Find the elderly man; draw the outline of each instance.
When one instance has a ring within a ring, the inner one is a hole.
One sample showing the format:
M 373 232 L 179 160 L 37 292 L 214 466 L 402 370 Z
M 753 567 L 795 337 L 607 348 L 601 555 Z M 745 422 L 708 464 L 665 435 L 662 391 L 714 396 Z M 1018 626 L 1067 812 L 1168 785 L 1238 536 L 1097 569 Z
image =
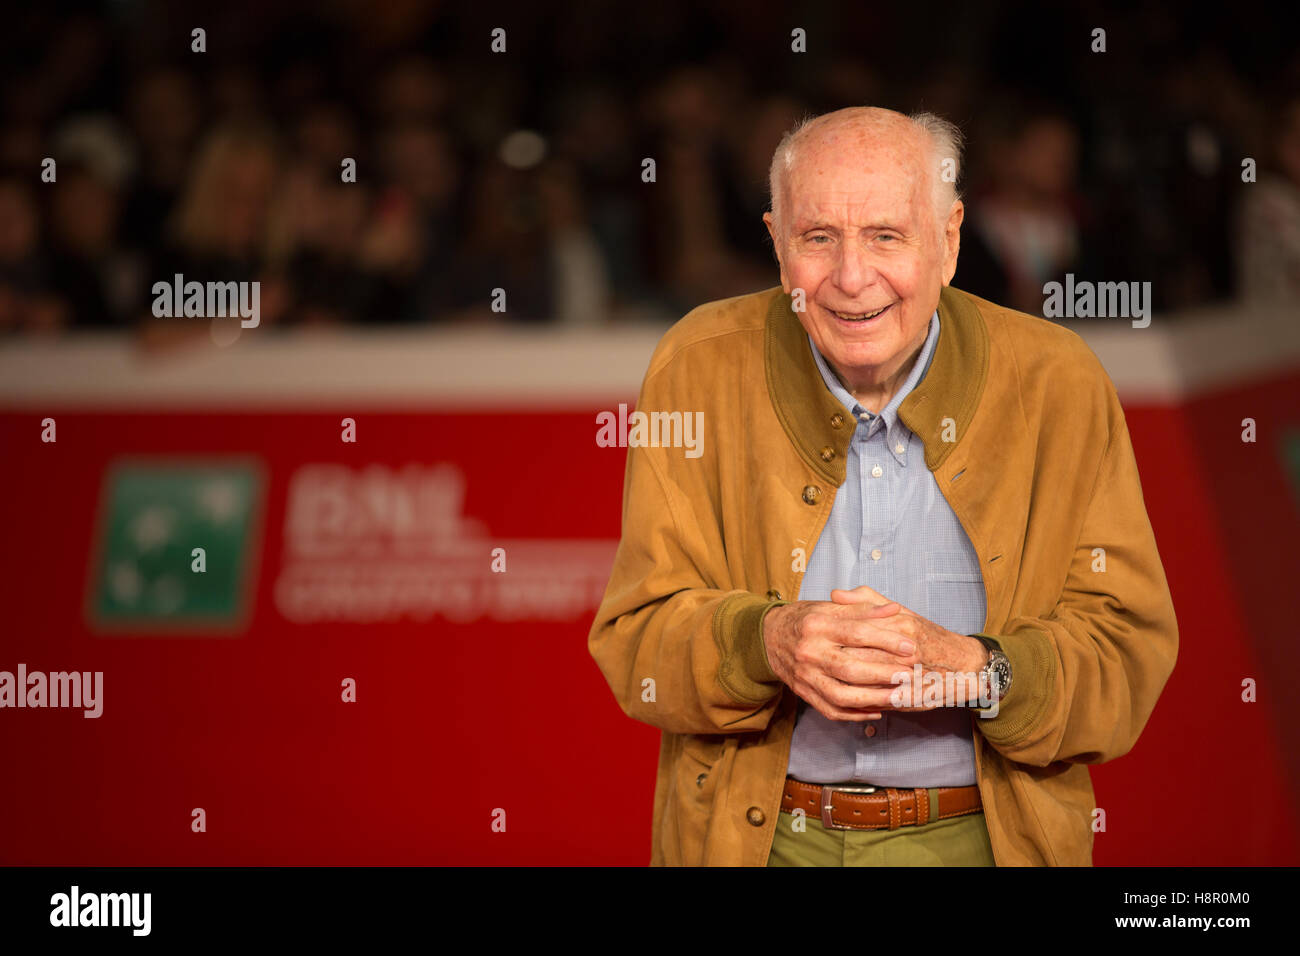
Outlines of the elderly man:
M 628 449 L 622 537 L 609 585 L 589 635 L 590 650 L 626 714 L 662 729 L 653 818 L 652 864 L 789 865 L 1090 865 L 1095 801 L 1086 765 L 1121 756 L 1136 742 L 1175 663 L 1177 627 L 1120 403 L 1099 361 L 1074 332 L 953 289 L 963 211 L 954 184 L 960 161 L 958 131 L 938 117 L 859 107 L 820 116 L 788 133 L 773 157 L 768 227 L 780 266 L 781 287 L 699 306 L 668 331 L 650 361 L 637 411 L 703 413 L 703 453 L 689 458 L 669 440 Z

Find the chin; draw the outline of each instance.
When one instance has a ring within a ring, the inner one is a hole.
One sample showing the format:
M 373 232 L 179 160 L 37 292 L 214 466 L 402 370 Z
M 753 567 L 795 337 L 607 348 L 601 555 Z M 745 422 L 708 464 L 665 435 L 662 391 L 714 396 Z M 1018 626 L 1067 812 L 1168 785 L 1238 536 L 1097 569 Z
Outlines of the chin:
M 839 348 L 836 356 L 840 364 L 849 367 L 864 369 L 881 365 L 888 361 L 892 356 L 894 350 L 879 346 L 858 346 L 846 345 Z

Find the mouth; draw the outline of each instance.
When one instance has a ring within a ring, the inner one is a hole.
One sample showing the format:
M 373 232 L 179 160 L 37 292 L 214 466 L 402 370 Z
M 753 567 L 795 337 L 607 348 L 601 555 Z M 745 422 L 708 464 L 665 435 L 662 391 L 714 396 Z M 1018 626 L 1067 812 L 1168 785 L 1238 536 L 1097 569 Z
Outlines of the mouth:
M 843 322 L 850 324 L 863 324 L 874 320 L 878 318 L 892 307 L 894 303 L 889 304 L 874 311 L 862 313 L 851 313 L 828 310 L 838 319 Z

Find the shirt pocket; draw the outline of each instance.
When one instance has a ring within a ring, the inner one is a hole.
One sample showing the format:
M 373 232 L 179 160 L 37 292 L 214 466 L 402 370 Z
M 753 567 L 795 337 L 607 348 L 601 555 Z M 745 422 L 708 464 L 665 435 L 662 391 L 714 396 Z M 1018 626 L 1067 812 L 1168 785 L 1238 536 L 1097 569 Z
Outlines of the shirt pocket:
M 925 552 L 927 618 L 956 633 L 973 634 L 983 629 L 986 608 L 983 578 L 976 555 L 960 550 L 938 550 Z

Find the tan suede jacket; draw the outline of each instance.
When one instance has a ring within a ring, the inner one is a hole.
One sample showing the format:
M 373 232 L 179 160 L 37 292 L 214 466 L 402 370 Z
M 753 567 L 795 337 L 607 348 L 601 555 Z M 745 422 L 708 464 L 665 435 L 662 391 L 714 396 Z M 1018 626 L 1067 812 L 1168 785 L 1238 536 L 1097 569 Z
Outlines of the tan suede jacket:
M 637 410 L 703 414 L 702 453 L 689 458 L 681 447 L 628 447 L 621 538 L 610 582 L 588 637 L 589 649 L 626 715 L 662 729 L 653 814 L 651 865 L 765 865 L 775 832 L 796 712 L 797 697 L 772 673 L 762 641 L 763 615 L 800 592 L 798 549 L 811 554 L 845 477 L 845 457 L 853 425 L 825 385 L 788 295 L 778 288 L 699 306 L 674 325 L 656 348 L 642 387 Z M 995 640 L 1011 660 L 1013 684 L 995 719 L 971 716 L 978 780 L 997 865 L 1091 865 L 1094 797 L 1087 765 L 1117 758 L 1134 746 L 1175 663 L 1178 625 L 1143 497 L 1126 423 L 1113 384 L 1082 338 L 1060 326 L 945 287 L 940 300 L 941 332 L 929 372 L 900 406 L 900 418 L 924 444 L 926 462 L 979 556 L 987 600 L 984 634 Z

